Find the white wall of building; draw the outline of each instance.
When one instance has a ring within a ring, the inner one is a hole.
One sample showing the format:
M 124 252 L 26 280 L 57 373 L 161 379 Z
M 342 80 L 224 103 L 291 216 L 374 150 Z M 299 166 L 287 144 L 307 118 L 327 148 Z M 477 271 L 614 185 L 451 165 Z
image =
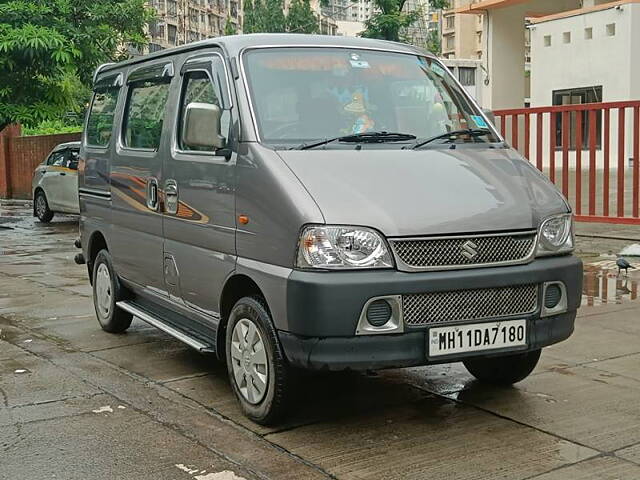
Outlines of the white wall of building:
M 640 3 L 628 3 L 616 7 L 534 24 L 531 28 L 531 106 L 550 106 L 553 102 L 553 91 L 591 87 L 602 87 L 602 102 L 640 100 Z M 610 149 L 610 165 L 616 169 L 618 161 L 618 119 L 617 110 L 611 110 Z M 627 108 L 624 128 L 626 134 L 625 157 L 625 167 L 629 167 L 629 160 L 633 152 L 633 111 Z M 546 165 L 549 161 L 549 124 L 548 115 L 544 115 L 543 151 Z M 603 149 L 597 149 L 596 167 L 603 168 Z M 583 150 L 582 157 L 583 169 L 588 166 L 589 150 Z M 569 160 L 571 167 L 575 166 L 575 152 L 571 150 Z M 607 25 L 615 25 L 615 36 L 607 33 Z M 531 156 L 536 159 L 535 142 L 531 147 Z M 559 151 L 556 156 L 556 165 L 562 161 L 562 155 Z M 532 117 L 532 139 L 537 135 Z M 592 38 L 588 38 L 587 29 L 591 29 Z
M 637 67 L 640 56 L 640 4 L 629 3 L 622 6 L 618 9 L 614 8 L 536 24 L 531 27 L 532 54 L 531 75 L 531 106 L 543 106 L 552 105 L 552 91 L 582 87 L 603 86 L 603 102 L 628 100 L 632 99 L 632 63 L 636 74 L 635 81 L 640 81 L 640 71 Z M 606 27 L 611 24 L 615 24 L 615 36 L 607 36 Z M 632 37 L 635 38 L 635 54 L 636 62 L 632 62 Z M 592 39 L 586 39 L 584 33 L 587 28 L 592 28 Z M 636 31 L 632 33 L 632 17 L 637 17 Z M 550 37 L 551 46 L 545 46 L 545 37 Z M 570 43 L 565 43 L 565 33 L 570 34 Z

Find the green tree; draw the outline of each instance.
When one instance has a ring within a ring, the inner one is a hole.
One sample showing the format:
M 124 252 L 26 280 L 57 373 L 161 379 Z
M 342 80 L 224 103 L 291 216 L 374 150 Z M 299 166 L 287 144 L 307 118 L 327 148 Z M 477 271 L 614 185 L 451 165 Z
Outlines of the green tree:
M 228 16 L 227 17 L 224 30 L 224 34 L 227 35 L 233 35 L 237 34 L 237 30 L 235 25 L 232 23 L 231 18 L 232 17 Z
M 441 54 L 441 40 L 439 31 L 435 30 L 430 30 L 427 38 L 426 49 L 430 52 L 438 56 Z
M 290 5 L 286 20 L 287 20 L 287 31 L 291 33 L 301 33 L 312 34 L 319 33 L 318 19 L 312 9 L 309 0 L 293 0 Z
M 404 10 L 406 0 L 373 0 L 374 6 L 374 12 L 371 16 L 365 23 L 365 29 L 360 36 L 365 37 L 383 39 L 395 41 L 402 41 L 402 31 L 410 26 L 424 14 L 420 8 L 409 11 Z M 448 8 L 449 4 L 449 0 L 429 0 L 432 7 L 439 8 Z
M 11 123 L 21 123 L 28 126 L 59 117 L 66 112 L 82 110 L 86 97 L 79 98 L 78 92 L 86 92 L 86 86 L 91 83 L 93 71 L 98 64 L 110 61 L 117 61 L 129 55 L 125 46 L 142 47 L 147 41 L 144 31 L 145 24 L 152 18 L 152 11 L 145 6 L 145 0 L 29 0 L 0 0 L 0 110 L 0 129 Z

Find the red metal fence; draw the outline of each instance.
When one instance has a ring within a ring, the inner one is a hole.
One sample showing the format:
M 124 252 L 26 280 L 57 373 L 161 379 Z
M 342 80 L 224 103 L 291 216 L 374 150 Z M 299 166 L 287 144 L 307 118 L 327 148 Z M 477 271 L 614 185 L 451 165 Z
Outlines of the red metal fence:
M 572 205 L 578 221 L 635 224 L 640 224 L 640 101 L 597 103 L 496 111 L 496 124 L 505 139 L 559 186 Z

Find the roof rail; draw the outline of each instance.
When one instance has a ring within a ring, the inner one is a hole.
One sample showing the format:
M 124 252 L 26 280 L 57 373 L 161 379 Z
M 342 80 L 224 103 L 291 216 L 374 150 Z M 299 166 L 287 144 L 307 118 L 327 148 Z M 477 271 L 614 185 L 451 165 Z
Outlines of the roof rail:
M 117 64 L 114 62 L 107 62 L 109 63 L 104 63 L 98 66 L 93 74 L 92 83 L 95 84 L 97 77 L 101 70 L 109 66 Z

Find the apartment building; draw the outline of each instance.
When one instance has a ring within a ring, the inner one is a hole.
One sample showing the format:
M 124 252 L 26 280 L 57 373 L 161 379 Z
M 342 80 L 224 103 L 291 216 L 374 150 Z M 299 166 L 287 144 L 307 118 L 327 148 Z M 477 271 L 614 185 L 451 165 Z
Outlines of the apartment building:
M 374 9 L 374 4 L 372 0 L 329 0 L 322 8 L 322 14 L 327 17 L 335 21 L 348 22 L 358 22 L 362 23 L 369 19 Z
M 406 0 L 404 7 L 404 11 L 408 12 L 418 10 L 422 11 L 422 14 L 417 21 L 403 32 L 407 42 L 420 47 L 425 47 L 429 38 L 430 31 L 439 32 L 440 28 L 440 20 L 441 10 L 431 6 L 429 0 Z
M 149 34 L 151 38 L 148 49 L 151 52 L 208 38 L 224 35 L 227 18 L 231 22 L 235 31 L 240 32 L 242 23 L 242 5 L 241 0 L 151 0 L 149 5 L 157 11 L 157 20 L 149 24 Z
M 441 34 L 442 54 L 444 58 L 455 59 L 482 59 L 483 51 L 484 16 L 480 15 L 467 15 L 456 13 L 456 10 L 470 5 L 474 1 L 470 0 L 454 0 L 450 2 L 450 9 L 442 11 L 442 30 Z

